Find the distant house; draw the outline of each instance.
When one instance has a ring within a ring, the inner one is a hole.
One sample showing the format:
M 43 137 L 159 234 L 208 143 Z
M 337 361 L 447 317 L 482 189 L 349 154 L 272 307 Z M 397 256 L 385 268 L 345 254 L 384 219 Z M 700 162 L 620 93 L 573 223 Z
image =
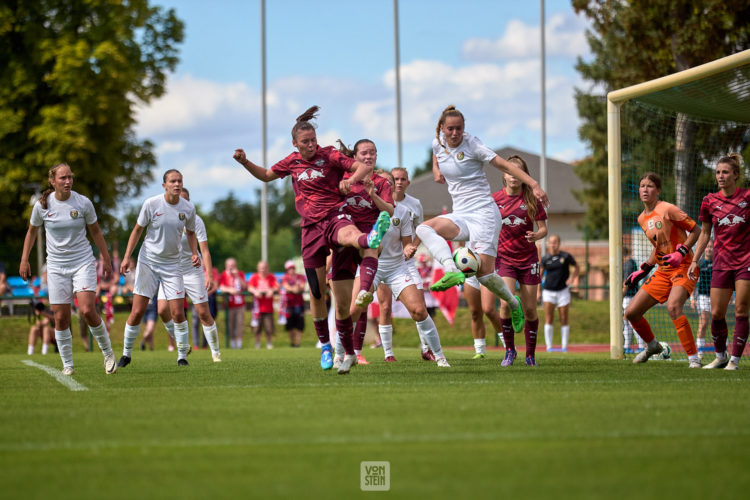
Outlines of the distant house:
M 587 248 L 585 232 L 579 226 L 582 222 L 585 211 L 585 206 L 574 197 L 573 191 L 583 189 L 583 184 L 574 172 L 573 165 L 547 157 L 547 191 L 550 201 L 548 212 L 548 220 L 549 234 L 559 234 L 562 241 L 562 249 L 574 255 L 580 265 L 582 275 L 586 273 L 586 260 L 588 256 L 588 286 L 604 286 L 608 278 L 608 245 L 606 241 L 589 242 Z M 439 215 L 444 210 L 451 212 L 452 202 L 446 185 L 434 182 L 432 174 L 426 173 L 414 178 L 406 192 L 421 200 L 426 219 Z M 510 147 L 495 150 L 503 159 L 516 154 L 524 159 L 533 178 L 540 180 L 540 155 Z M 494 167 L 487 167 L 485 171 L 493 193 L 502 188 L 502 173 Z M 589 298 L 601 300 L 607 297 L 602 290 L 594 290 L 589 294 Z

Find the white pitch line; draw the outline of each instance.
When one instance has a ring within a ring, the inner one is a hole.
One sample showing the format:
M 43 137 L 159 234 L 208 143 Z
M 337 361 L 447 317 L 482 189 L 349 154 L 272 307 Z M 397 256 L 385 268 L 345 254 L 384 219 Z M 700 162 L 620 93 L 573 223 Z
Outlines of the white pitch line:
M 71 377 L 63 374 L 60 371 L 45 365 L 39 364 L 29 360 L 22 360 L 21 362 L 29 366 L 40 369 L 46 372 L 56 379 L 60 383 L 72 391 L 85 391 L 89 389 L 75 380 Z

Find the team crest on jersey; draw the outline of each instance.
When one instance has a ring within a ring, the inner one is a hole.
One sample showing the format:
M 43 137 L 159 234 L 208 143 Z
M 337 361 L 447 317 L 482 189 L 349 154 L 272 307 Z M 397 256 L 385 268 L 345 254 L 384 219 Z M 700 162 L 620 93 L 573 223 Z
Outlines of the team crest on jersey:
M 186 219 L 186 215 L 183 213 L 179 213 L 179 220 L 184 221 Z
M 741 208 L 745 208 L 747 205 L 747 203 L 743 200 L 738 203 L 738 206 Z
M 464 158 L 464 154 L 463 152 L 459 152 L 456 156 L 459 161 L 463 160 Z
M 79 217 L 79 212 L 76 210 L 71 210 L 70 213 L 71 218 L 76 219 Z
M 520 209 L 526 211 L 527 209 L 527 205 L 526 207 L 525 203 L 523 203 L 520 205 Z
M 399 226 L 401 221 L 400 218 L 392 218 L 391 222 L 393 226 Z
M 322 159 L 317 159 L 315 163 L 316 166 L 321 167 L 325 164 L 325 161 Z
M 661 230 L 662 226 L 662 222 L 660 221 L 656 221 L 655 225 L 657 230 Z

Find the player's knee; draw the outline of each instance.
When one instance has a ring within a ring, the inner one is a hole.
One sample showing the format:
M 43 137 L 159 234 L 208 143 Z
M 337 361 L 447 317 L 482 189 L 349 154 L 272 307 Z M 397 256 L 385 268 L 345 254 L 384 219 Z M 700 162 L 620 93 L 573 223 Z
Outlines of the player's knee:
M 672 320 L 676 319 L 682 315 L 683 308 L 681 303 L 677 302 L 678 303 L 668 303 L 667 306 L 668 314 Z
M 483 314 L 481 308 L 474 308 L 470 310 L 471 314 L 471 319 L 473 322 L 480 321 L 482 320 Z
M 316 270 L 313 268 L 305 268 L 305 272 L 307 277 L 310 290 L 310 292 L 315 299 L 321 299 L 322 295 L 319 282 Z
M 428 315 L 427 310 L 425 306 L 420 305 L 416 307 L 415 307 L 412 312 L 412 318 L 416 321 L 422 321 L 426 319 Z

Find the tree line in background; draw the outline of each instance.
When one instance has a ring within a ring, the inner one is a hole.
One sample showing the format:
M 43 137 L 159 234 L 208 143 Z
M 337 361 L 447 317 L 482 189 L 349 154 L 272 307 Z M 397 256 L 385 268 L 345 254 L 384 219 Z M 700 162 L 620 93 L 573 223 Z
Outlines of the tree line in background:
M 577 70 L 590 87 L 576 90 L 577 107 L 582 123 L 578 133 L 591 153 L 575 167 L 575 171 L 586 187 L 575 195 L 588 208 L 583 224 L 589 228 L 593 238 L 605 238 L 608 233 L 607 115 L 606 93 L 697 66 L 750 48 L 750 3 L 746 0 L 631 0 L 623 2 L 604 0 L 572 0 L 576 13 L 583 13 L 591 23 L 587 38 L 593 57 L 591 62 L 578 58 Z M 704 163 L 716 153 L 717 133 L 742 138 L 742 131 L 727 131 L 713 125 L 701 127 L 672 127 L 672 135 L 660 133 L 670 127 L 662 122 L 640 127 L 624 127 L 623 145 L 627 141 L 637 142 L 643 157 L 659 157 L 661 151 L 673 151 L 673 161 L 667 163 L 668 177 L 674 179 L 673 187 L 679 205 L 685 196 L 702 197 L 700 193 L 715 189 L 711 166 Z M 677 144 L 690 146 L 701 154 L 682 162 Z M 735 146 L 744 150 L 745 161 L 750 160 L 746 137 Z M 633 179 L 624 179 L 624 185 L 638 181 Z M 632 211 L 641 207 L 628 207 Z

